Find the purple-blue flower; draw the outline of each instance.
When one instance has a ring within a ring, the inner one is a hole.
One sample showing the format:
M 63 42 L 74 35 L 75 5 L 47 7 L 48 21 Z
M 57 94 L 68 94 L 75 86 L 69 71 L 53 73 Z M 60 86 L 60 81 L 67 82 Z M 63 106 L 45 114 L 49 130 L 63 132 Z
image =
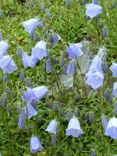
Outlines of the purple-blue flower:
M 68 128 L 66 130 L 66 135 L 69 136 L 70 136 L 70 135 L 74 137 L 78 137 L 83 134 L 83 132 L 80 126 L 79 120 L 74 116 L 70 119 L 68 126 Z
M 91 4 L 87 4 L 86 7 L 86 13 L 85 11 L 86 16 L 91 17 L 89 18 L 93 18 L 102 13 L 102 7 L 100 5 L 93 3 L 89 3 Z
M 43 58 L 48 56 L 48 54 L 46 48 L 46 42 L 42 40 L 43 41 L 39 41 L 33 49 L 32 47 L 32 55 L 33 57 L 38 59 L 39 60 L 43 59 Z
M 111 72 L 112 72 L 112 76 L 115 77 L 117 77 L 117 63 L 115 63 L 113 62 L 110 68 Z
M 49 57 L 46 61 L 46 66 L 45 64 L 46 68 L 46 71 L 47 73 L 51 71 L 51 66 Z
M 31 103 L 32 101 L 33 100 L 38 101 L 39 100 L 47 93 L 48 89 L 46 86 L 39 86 L 41 87 L 32 88 L 28 88 L 26 92 L 25 90 L 23 93 L 23 98 L 27 103 Z
M 30 151 L 31 153 L 35 153 L 39 151 L 42 151 L 43 149 L 43 147 L 40 142 L 39 138 L 35 137 L 37 136 L 32 136 L 30 142 Z
M 44 131 L 48 131 L 47 132 L 52 134 L 56 134 L 57 127 L 57 123 L 56 119 L 55 119 L 51 121 L 48 126 L 46 130 Z
M 72 62 L 71 62 L 67 65 L 66 72 L 67 74 L 74 75 L 75 71 L 75 64 Z
M 83 45 L 80 43 L 76 43 L 74 44 L 70 44 L 68 48 L 67 46 L 67 51 L 69 59 L 77 58 L 83 55 L 82 49 Z
M 104 131 L 106 129 L 108 122 L 108 121 L 105 115 L 103 115 L 101 119 L 103 128 L 104 128 Z
M 22 25 L 24 26 L 26 33 L 27 31 L 32 39 L 32 37 L 33 35 L 35 30 L 39 25 L 40 23 L 38 19 L 36 18 L 32 18 L 34 19 L 30 19 L 22 23 Z
M 1 42 L 0 40 L 0 58 L 1 60 L 4 55 L 4 53 L 5 55 L 9 47 L 7 42 L 6 42 L 2 40 Z
M 24 129 L 25 125 L 26 116 L 26 112 L 24 108 L 23 108 L 19 118 L 18 121 L 18 126 L 20 129 Z
M 27 104 L 26 110 L 28 114 L 28 119 L 32 118 L 33 116 L 37 115 L 37 112 L 31 104 Z
M 110 119 L 105 130 L 105 135 L 108 136 L 109 136 L 114 139 L 117 139 L 117 118 L 115 117 L 114 117 Z
M 112 95 L 116 97 L 117 99 L 117 83 L 116 81 L 113 85 L 113 88 Z
M 4 57 L 0 60 L 0 68 L 6 73 L 10 74 L 17 70 L 17 67 L 14 62 L 11 56 L 7 55 L 6 56 L 2 56 Z
M 87 84 L 91 86 L 94 90 L 102 86 L 103 84 L 104 76 L 102 72 L 97 71 L 95 72 L 90 72 L 86 74 L 87 79 L 86 82 Z
M 24 68 L 32 67 L 32 68 L 36 65 L 37 61 L 37 59 L 35 62 L 34 58 L 35 59 L 33 56 L 30 56 L 26 53 L 22 53 L 22 61 Z

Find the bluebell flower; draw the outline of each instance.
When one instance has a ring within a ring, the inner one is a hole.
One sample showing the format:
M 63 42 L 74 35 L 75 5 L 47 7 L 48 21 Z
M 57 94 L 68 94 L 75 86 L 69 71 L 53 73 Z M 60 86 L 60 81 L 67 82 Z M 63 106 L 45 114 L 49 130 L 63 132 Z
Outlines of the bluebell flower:
M 56 33 L 54 34 L 50 37 L 50 41 L 53 46 L 57 45 L 59 40 L 61 40 L 61 37 L 57 34 Z
M 2 58 L 6 53 L 9 47 L 7 42 L 6 42 L 2 40 L 1 42 L 0 40 L 0 59 L 2 59 Z
M 51 68 L 50 59 L 47 59 L 46 62 L 46 71 L 47 73 L 51 71 Z
M 32 88 L 32 84 L 29 78 L 27 78 L 25 79 L 27 87 Z
M 87 4 L 86 7 L 86 13 L 85 11 L 86 16 L 91 17 L 89 18 L 93 18 L 102 13 L 102 7 L 100 5 L 93 3 L 89 3 L 91 4 Z
M 67 65 L 66 72 L 67 74 L 74 75 L 75 71 L 75 64 L 72 62 L 71 62 Z
M 117 99 L 117 83 L 116 81 L 113 85 L 113 88 L 112 95 L 116 97 Z
M 23 82 L 25 79 L 25 75 L 23 71 L 21 71 L 20 74 L 20 78 Z
M 39 138 L 35 137 L 37 136 L 32 136 L 30 142 L 30 151 L 31 153 L 35 153 L 39 151 L 42 151 L 43 149 L 43 147 L 40 142 Z
M 114 117 L 110 119 L 105 130 L 105 135 L 108 136 L 109 136 L 114 139 L 117 139 L 117 118 Z
M 34 61 L 34 57 L 30 56 L 26 53 L 23 53 L 22 56 L 22 61 L 24 68 L 32 67 L 33 68 L 35 66 L 36 62 Z
M 0 60 L 0 68 L 6 73 L 10 74 L 17 70 L 17 67 L 14 62 L 11 56 L 7 55 L 6 56 L 2 56 L 4 57 Z
M 17 56 L 20 58 L 22 58 L 22 53 L 23 53 L 21 48 L 18 48 L 17 52 Z
M 43 58 L 48 56 L 48 54 L 46 48 L 46 42 L 42 40 L 43 41 L 39 41 L 33 49 L 32 47 L 32 55 L 35 59 L 36 58 L 40 60 L 43 59 Z
M 112 104 L 112 99 L 110 94 L 108 90 L 109 89 L 106 89 L 105 94 L 105 98 L 109 104 Z
M 26 92 L 25 90 L 22 95 L 24 100 L 28 103 L 30 103 L 34 100 L 37 101 L 39 100 L 47 93 L 48 89 L 46 86 L 39 86 L 41 87 L 32 88 L 28 88 Z
M 94 90 L 102 86 L 103 84 L 104 76 L 102 72 L 97 71 L 95 72 L 90 72 L 86 74 L 87 79 L 86 82 L 87 84 L 91 86 Z
M 77 43 L 75 44 L 70 44 L 68 48 L 67 47 L 67 51 L 69 59 L 78 58 L 83 55 L 82 49 L 83 45 L 81 43 Z
M 66 135 L 69 136 L 70 136 L 70 135 L 74 137 L 78 137 L 83 134 L 83 132 L 80 126 L 79 120 L 74 116 L 73 115 L 73 119 L 72 117 L 69 122 L 68 127 L 66 130 Z
M 57 128 L 57 123 L 56 119 L 55 119 L 51 121 L 48 126 L 46 130 L 44 131 L 48 131 L 47 132 L 52 134 L 56 134 Z
M 26 110 L 28 114 L 28 119 L 32 118 L 33 116 L 37 115 L 37 112 L 31 104 L 27 104 L 27 106 Z
M 108 122 L 108 121 L 105 115 L 103 115 L 101 119 L 103 128 L 104 128 L 104 131 L 106 129 Z
M 32 18 L 34 19 L 30 19 L 22 23 L 22 25 L 24 26 L 26 33 L 27 31 L 32 39 L 32 37 L 33 35 L 35 30 L 39 25 L 39 20 L 36 18 Z
M 117 77 L 117 63 L 115 63 L 113 62 L 110 68 L 111 72 L 112 72 L 112 76 L 115 77 Z
M 25 125 L 26 116 L 26 112 L 24 108 L 23 108 L 20 116 L 18 120 L 18 126 L 20 129 L 24 129 Z

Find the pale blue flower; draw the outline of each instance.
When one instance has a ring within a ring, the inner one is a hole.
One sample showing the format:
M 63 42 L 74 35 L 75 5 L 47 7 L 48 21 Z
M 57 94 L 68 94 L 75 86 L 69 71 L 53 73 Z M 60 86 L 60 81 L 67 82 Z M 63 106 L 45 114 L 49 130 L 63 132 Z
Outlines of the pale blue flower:
M 6 53 L 9 47 L 7 42 L 6 42 L 2 40 L 1 42 L 0 40 L 0 59 L 2 59 L 2 58 Z
M 102 86 L 103 84 L 104 76 L 102 72 L 97 71 L 95 72 L 90 72 L 86 74 L 87 79 L 86 82 L 87 84 L 91 86 L 94 90 Z
M 28 88 L 26 92 L 25 90 L 23 93 L 23 98 L 27 103 L 31 103 L 32 101 L 33 100 L 38 101 L 39 100 L 47 93 L 48 89 L 46 86 L 39 86 L 41 87 L 32 88 Z
M 43 149 L 43 147 L 40 142 L 39 138 L 35 137 L 37 136 L 32 136 L 30 142 L 30 151 L 31 153 L 35 153 L 39 151 L 42 151 Z
M 104 128 L 104 131 L 106 129 L 108 122 L 108 121 L 105 115 L 103 115 L 101 119 L 103 128 Z
M 77 58 L 83 55 L 82 49 L 83 45 L 80 43 L 76 43 L 74 44 L 70 44 L 68 48 L 67 49 L 69 59 Z
M 39 41 L 33 49 L 32 47 L 32 55 L 35 59 L 36 58 L 40 60 L 43 59 L 43 58 L 48 56 L 48 54 L 46 48 L 46 42 L 42 40 L 43 41 Z
M 85 11 L 86 16 L 91 17 L 89 18 L 93 18 L 102 13 L 102 7 L 100 5 L 92 3 L 88 4 L 86 6 L 86 13 Z
M 110 68 L 111 72 L 112 72 L 112 76 L 115 77 L 117 77 L 117 63 L 115 63 L 113 62 Z
M 26 32 L 28 32 L 31 38 L 33 35 L 35 30 L 39 25 L 40 24 L 38 19 L 36 18 L 32 18 L 34 19 L 30 19 L 22 23 L 22 24 L 24 27 Z
M 34 67 L 36 63 L 34 59 L 34 57 L 30 56 L 26 53 L 23 53 L 22 56 L 22 61 L 24 68 L 32 67 L 33 68 Z
M 117 83 L 116 81 L 113 85 L 113 88 L 112 95 L 116 97 L 117 99 Z
M 117 139 L 117 118 L 115 117 L 114 117 L 110 119 L 105 130 L 105 135 L 108 136 L 109 136 L 114 139 Z
M 11 56 L 7 55 L 6 56 L 2 56 L 4 57 L 0 60 L 0 68 L 6 73 L 10 74 L 17 70 L 17 67 L 14 62 Z
M 70 135 L 74 137 L 78 137 L 83 134 L 83 132 L 80 126 L 79 120 L 74 116 L 73 115 L 73 119 L 72 117 L 69 122 L 68 127 L 66 130 L 66 135 L 69 136 L 70 136 Z
M 52 134 L 56 134 L 57 126 L 57 122 L 55 118 L 54 120 L 52 120 L 45 131 L 47 131 L 47 132 Z
M 47 73 L 51 71 L 51 66 L 49 57 L 46 61 L 46 66 L 45 64 L 46 68 L 46 71 Z
M 26 110 L 28 114 L 28 119 L 32 118 L 33 116 L 37 115 L 37 112 L 31 104 L 27 104 L 27 106 Z

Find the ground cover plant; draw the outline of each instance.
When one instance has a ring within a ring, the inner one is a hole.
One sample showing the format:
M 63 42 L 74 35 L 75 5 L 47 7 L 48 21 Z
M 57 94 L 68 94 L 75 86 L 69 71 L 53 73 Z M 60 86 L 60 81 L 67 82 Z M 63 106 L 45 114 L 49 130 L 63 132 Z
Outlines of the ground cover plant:
M 116 0 L 57 0 L 31 0 L 27 1 L 17 0 L 0 0 L 0 87 L 0 154 L 3 156 L 32 156 L 30 155 L 44 156 L 113 156 L 117 155 L 117 117 L 116 119 L 117 111 L 117 53 L 117 24 L 116 20 L 117 12 L 117 4 Z

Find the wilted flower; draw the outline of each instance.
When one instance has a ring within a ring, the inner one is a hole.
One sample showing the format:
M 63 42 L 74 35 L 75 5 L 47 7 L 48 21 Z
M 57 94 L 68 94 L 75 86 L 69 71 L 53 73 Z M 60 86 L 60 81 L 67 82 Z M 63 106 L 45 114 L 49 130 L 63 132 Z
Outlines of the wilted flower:
M 45 131 L 47 131 L 47 132 L 52 134 L 56 134 L 57 126 L 57 122 L 55 118 L 54 120 L 52 120 Z
M 7 51 L 9 46 L 8 47 L 8 43 L 2 40 L 1 42 L 0 40 L 0 59 L 2 59 L 4 55 Z
M 117 118 L 114 117 L 110 119 L 105 130 L 105 135 L 108 136 L 109 136 L 114 139 L 117 139 Z
M 103 128 L 104 128 L 104 131 L 106 129 L 108 122 L 108 121 L 105 115 L 103 115 L 101 119 Z
M 70 135 L 74 137 L 78 137 L 83 134 L 83 132 L 81 128 L 80 129 L 80 124 L 78 119 L 74 116 L 73 115 L 73 119 L 72 117 L 69 122 L 68 127 L 66 130 L 66 135 L 69 136 L 70 136 Z
M 81 49 L 82 49 L 83 45 L 80 43 L 76 43 L 74 44 L 70 44 L 68 48 L 67 49 L 68 54 L 69 58 L 70 59 L 77 58 L 83 55 L 83 53 Z
M 40 142 L 39 138 L 35 137 L 37 136 L 32 136 L 30 142 L 30 151 L 31 153 L 35 153 L 39 151 L 42 151 L 43 149 L 43 147 Z
M 40 60 L 43 59 L 43 58 L 48 56 L 48 54 L 46 48 L 46 42 L 42 40 L 43 41 L 39 41 L 33 49 L 32 47 L 32 55 L 35 59 L 36 58 Z
M 12 56 L 7 55 L 6 56 L 2 56 L 4 57 L 0 60 L 0 68 L 6 73 L 10 74 L 18 69 L 17 68 L 17 67 L 14 62 L 12 58 L 10 57 Z
M 28 88 L 26 92 L 25 90 L 23 93 L 23 98 L 27 103 L 31 103 L 32 101 L 33 100 L 38 101 L 39 100 L 47 93 L 48 89 L 46 86 L 39 86 L 41 87 L 32 88 Z
M 89 3 L 91 4 L 87 4 L 86 7 L 86 16 L 91 17 L 89 18 L 94 18 L 95 17 L 101 13 L 102 13 L 102 7 L 100 5 L 93 3 Z
M 22 25 L 24 26 L 26 33 L 27 31 L 32 39 L 32 37 L 33 35 L 35 30 L 39 25 L 40 24 L 38 19 L 36 18 L 32 18 L 34 19 L 30 19 L 22 23 Z
M 112 72 L 112 76 L 115 77 L 117 77 L 117 63 L 115 63 L 113 62 L 110 68 L 111 72 Z
M 102 86 L 103 84 L 104 76 L 102 72 L 97 71 L 95 72 L 90 72 L 86 74 L 87 79 L 86 82 L 86 83 L 92 87 L 94 89 L 96 89 Z
M 113 96 L 117 97 L 117 83 L 116 81 L 113 85 L 113 89 L 112 94 Z

